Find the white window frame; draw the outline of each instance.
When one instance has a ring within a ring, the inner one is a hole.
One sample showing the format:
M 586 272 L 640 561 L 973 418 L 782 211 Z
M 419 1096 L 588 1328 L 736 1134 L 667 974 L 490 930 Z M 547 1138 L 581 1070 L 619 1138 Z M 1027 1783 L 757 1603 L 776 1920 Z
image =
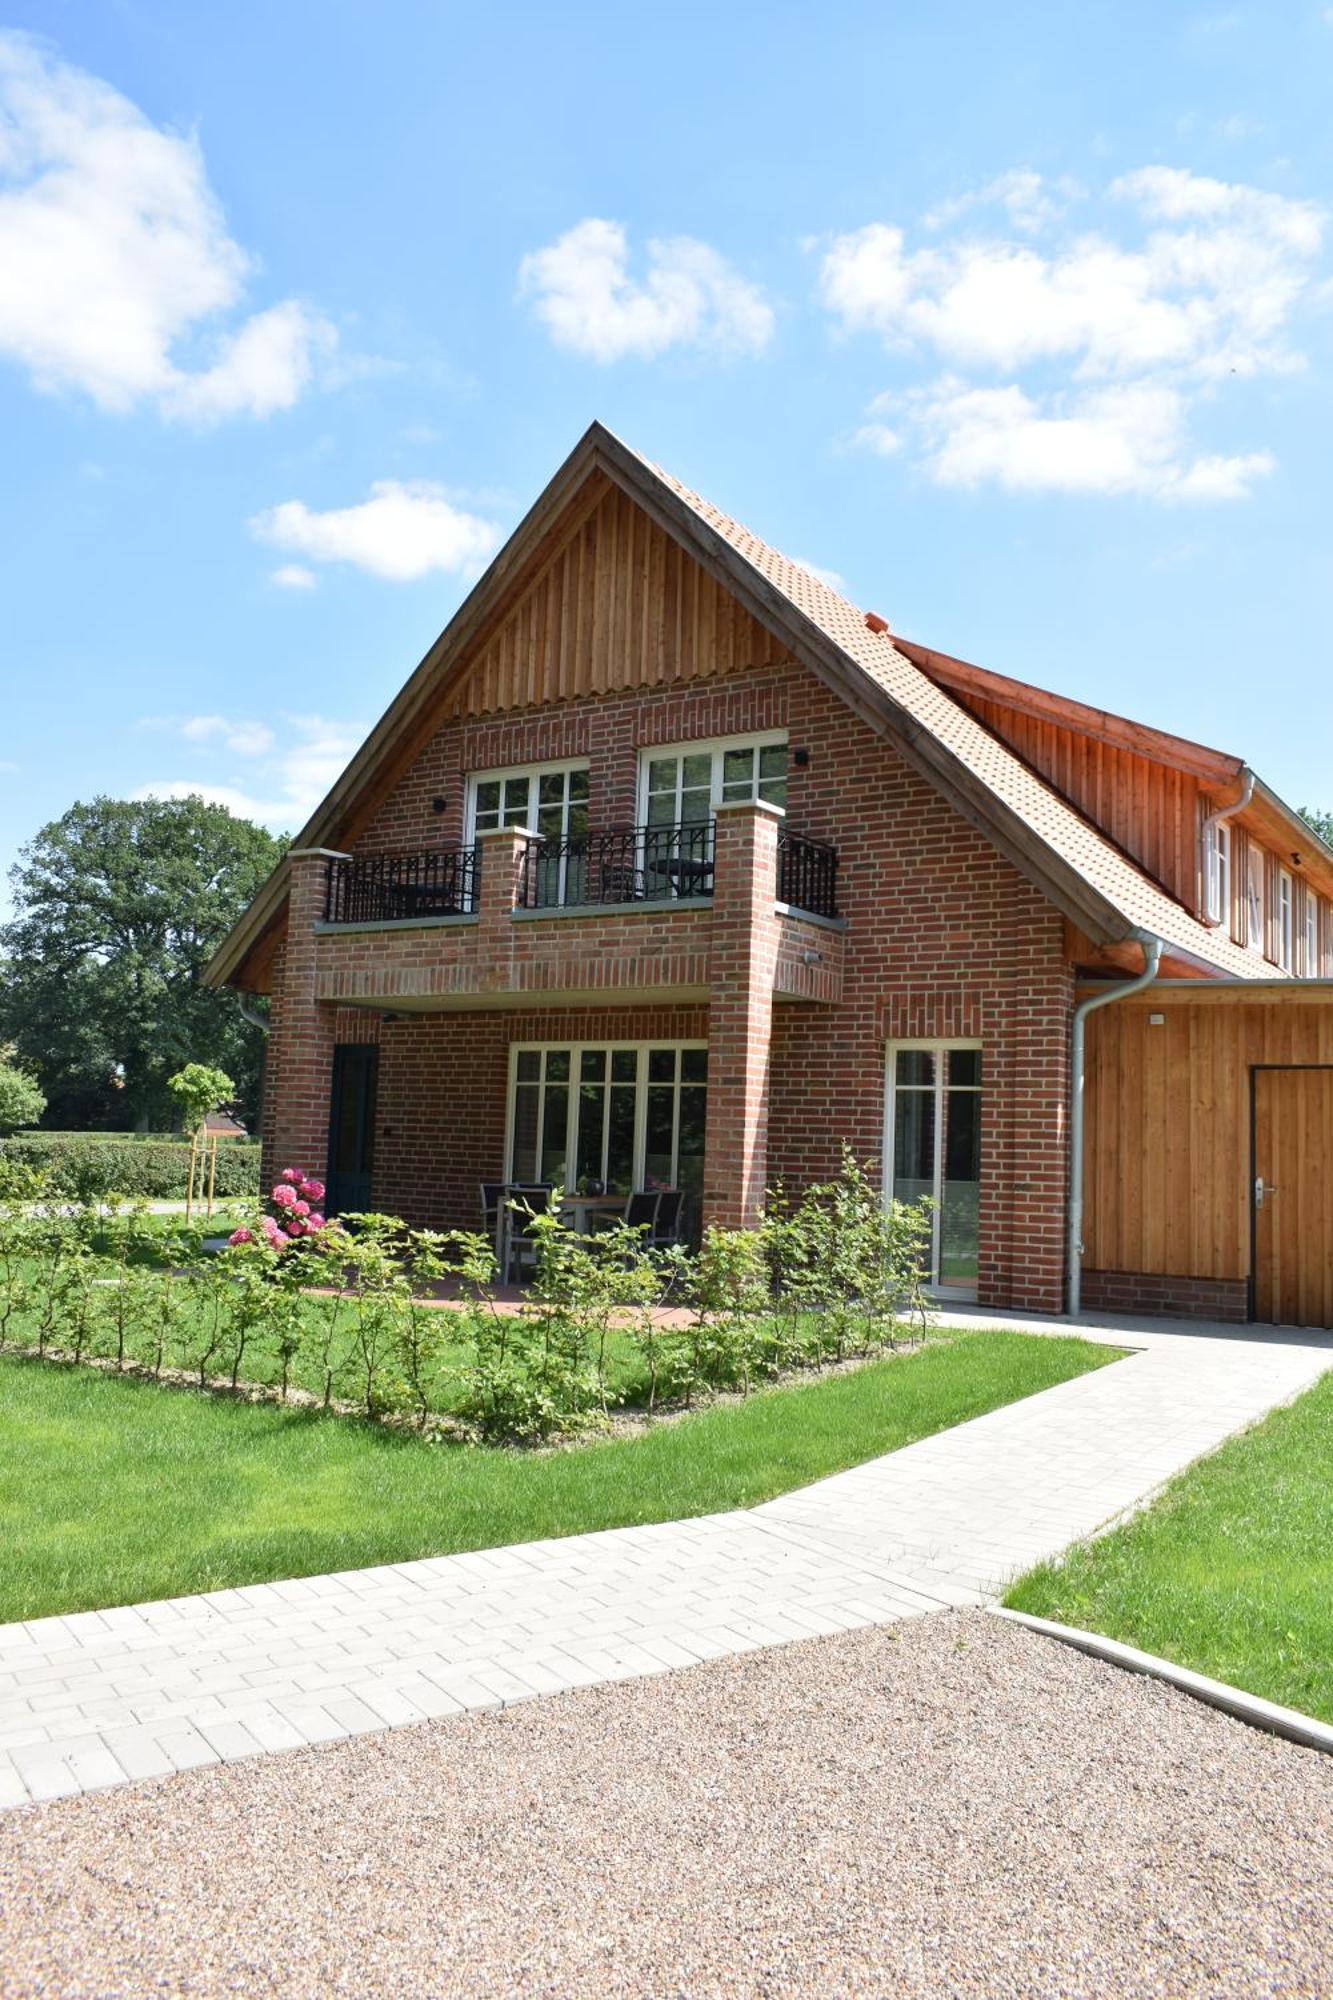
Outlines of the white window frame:
M 535 830 L 536 814 L 535 788 L 539 779 L 544 776 L 590 770 L 590 761 L 586 756 L 553 760 L 538 763 L 490 768 L 469 774 L 466 783 L 464 846 L 472 846 L 476 838 L 477 788 L 484 783 L 527 778 L 529 788 L 529 822 Z
M 1231 919 L 1231 863 L 1232 857 L 1231 828 L 1225 821 L 1218 821 L 1207 827 L 1205 838 L 1205 915 L 1210 922 L 1229 930 Z
M 1278 885 L 1277 963 L 1281 969 L 1290 972 L 1294 969 L 1294 888 L 1293 878 L 1289 870 L 1282 867 L 1279 871 Z
M 946 1056 L 951 1050 L 982 1052 L 982 1080 L 975 1093 L 983 1099 L 987 1086 L 984 1042 L 979 1038 L 955 1037 L 951 1038 L 921 1037 L 896 1039 L 886 1043 L 886 1055 L 883 1140 L 881 1156 L 882 1199 L 886 1207 L 893 1197 L 898 1053 L 923 1051 Z M 930 1296 L 946 1301 L 968 1302 L 975 1300 L 978 1288 L 939 1283 L 942 1227 L 942 1205 L 937 1196 L 931 1218 L 930 1271 L 926 1289 Z M 942 1187 L 945 1134 L 944 1099 L 946 1092 L 947 1063 L 937 1062 L 932 1094 L 935 1100 L 932 1188 L 937 1191 Z
M 1266 951 L 1266 856 L 1264 850 L 1253 844 L 1249 844 L 1246 859 L 1245 943 L 1248 948 L 1262 953 Z
M 729 751 L 789 745 L 789 731 L 782 729 L 762 732 L 745 732 L 734 736 L 686 741 L 668 741 L 639 748 L 636 794 L 636 815 L 639 826 L 646 825 L 648 813 L 648 774 L 651 761 L 669 757 L 682 758 L 707 754 L 711 755 L 710 806 L 714 815 L 722 799 L 722 775 L 725 753 Z
M 580 1059 L 584 1050 L 615 1052 L 629 1049 L 637 1053 L 632 1178 L 635 1191 L 642 1188 L 645 1165 L 649 1079 L 646 1071 L 649 1051 L 669 1049 L 680 1052 L 709 1049 L 705 1038 L 633 1040 L 597 1039 L 579 1041 L 557 1038 L 538 1042 L 515 1042 L 510 1044 L 502 1179 L 510 1177 L 513 1151 L 518 1062 L 520 1054 L 568 1050 L 572 1059 L 566 1120 L 565 1147 L 567 1166 L 573 1161 L 571 1142 L 574 1135 Z M 672 1185 L 678 1185 L 681 1085 L 677 1061 L 677 1079 L 673 1086 L 672 1145 Z M 542 1151 L 542 1128 L 539 1124 L 537 1144 L 538 1161 Z M 711 1077 L 702 1087 L 711 1088 Z M 543 1100 L 542 1125 L 545 1114 Z
M 1303 975 L 1308 978 L 1317 978 L 1320 972 L 1319 942 L 1320 930 L 1318 897 L 1307 884 L 1304 889 L 1303 922 Z

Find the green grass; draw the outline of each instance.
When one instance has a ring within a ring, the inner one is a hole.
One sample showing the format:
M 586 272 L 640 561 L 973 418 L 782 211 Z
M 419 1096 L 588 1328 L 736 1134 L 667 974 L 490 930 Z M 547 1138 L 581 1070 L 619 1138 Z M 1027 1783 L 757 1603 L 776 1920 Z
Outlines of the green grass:
M 0 1357 L 0 1621 L 749 1506 L 1102 1365 L 1118 1352 L 1072 1339 L 984 1331 L 817 1381 L 766 1391 L 651 1428 L 640 1437 L 541 1454 L 430 1444 L 371 1425 L 266 1404 L 251 1404 L 18 1357 Z
M 1005 1599 L 1012 1607 L 1116 1638 L 1284 1705 L 1333 1721 L 1333 1379 L 1331 1374 L 1291 1405 L 1230 1442 L 1176 1479 L 1151 1508 L 1114 1532 L 1024 1576 Z

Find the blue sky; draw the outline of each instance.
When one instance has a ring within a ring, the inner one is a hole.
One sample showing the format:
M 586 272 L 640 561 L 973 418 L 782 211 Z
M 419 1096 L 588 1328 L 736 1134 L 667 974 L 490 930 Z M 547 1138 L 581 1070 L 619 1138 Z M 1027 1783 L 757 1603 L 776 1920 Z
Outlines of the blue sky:
M 0 576 L 0 859 L 79 796 L 192 786 L 294 829 L 461 599 L 470 581 L 594 415 L 915 639 L 1242 753 L 1290 800 L 1333 806 L 1329 475 L 1333 6 L 930 5 L 623 8 L 231 0 L 227 8 L 53 3 L 9 8 L 0 53 Z

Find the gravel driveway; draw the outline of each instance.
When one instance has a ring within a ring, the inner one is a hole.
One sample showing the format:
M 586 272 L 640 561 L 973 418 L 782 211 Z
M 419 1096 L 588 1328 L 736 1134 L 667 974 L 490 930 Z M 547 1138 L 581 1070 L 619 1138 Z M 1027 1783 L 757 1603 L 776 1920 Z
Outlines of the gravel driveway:
M 977 1612 L 778 1648 L 673 1674 L 35 1808 L 0 1818 L 0 1994 L 83 1995 L 865 1995 L 1324 1995 L 1333 1989 L 1333 1763 Z

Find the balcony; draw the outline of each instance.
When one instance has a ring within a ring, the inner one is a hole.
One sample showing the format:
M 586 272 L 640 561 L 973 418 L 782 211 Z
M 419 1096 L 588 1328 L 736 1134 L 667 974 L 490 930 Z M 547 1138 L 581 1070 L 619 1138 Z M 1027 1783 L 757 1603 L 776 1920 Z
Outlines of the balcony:
M 527 911 L 583 910 L 708 901 L 713 895 L 715 863 L 714 828 L 709 822 L 612 830 L 558 841 L 535 839 L 527 842 L 519 873 L 514 907 Z M 327 862 L 323 922 L 333 926 L 415 923 L 472 915 L 477 911 L 479 870 L 476 848 L 419 854 L 332 858 Z M 837 918 L 837 849 L 783 829 L 778 833 L 775 899 L 790 910 L 830 920 Z

